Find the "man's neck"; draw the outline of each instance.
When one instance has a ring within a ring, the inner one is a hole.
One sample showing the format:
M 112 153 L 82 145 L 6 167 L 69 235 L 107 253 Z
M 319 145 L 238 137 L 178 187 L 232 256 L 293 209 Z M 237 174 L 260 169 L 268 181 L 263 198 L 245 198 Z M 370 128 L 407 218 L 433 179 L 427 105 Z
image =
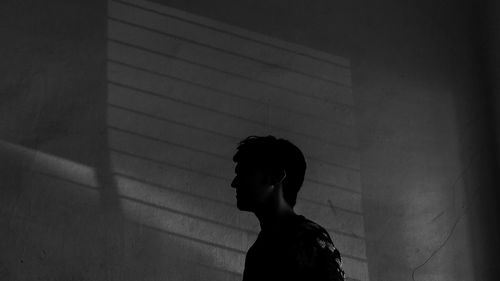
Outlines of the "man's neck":
M 275 202 L 263 210 L 255 213 L 260 223 L 261 230 L 268 232 L 274 232 L 280 228 L 286 221 L 296 215 L 292 207 L 289 205 L 282 199 L 277 201 L 279 202 Z

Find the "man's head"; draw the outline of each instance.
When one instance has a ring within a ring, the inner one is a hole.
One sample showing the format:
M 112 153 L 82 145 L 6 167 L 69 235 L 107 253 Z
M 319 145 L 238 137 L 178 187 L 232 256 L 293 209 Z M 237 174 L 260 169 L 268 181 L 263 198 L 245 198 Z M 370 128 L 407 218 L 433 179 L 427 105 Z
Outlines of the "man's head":
M 287 140 L 283 139 L 277 139 L 272 136 L 261 137 L 251 136 L 240 142 L 233 160 L 237 165 L 235 170 L 236 174 L 231 186 L 237 189 L 237 202 L 239 210 L 251 211 L 255 211 L 269 200 L 276 187 L 281 186 L 283 198 L 287 204 L 291 207 L 295 206 L 297 194 L 303 182 L 306 168 L 305 158 L 299 148 Z

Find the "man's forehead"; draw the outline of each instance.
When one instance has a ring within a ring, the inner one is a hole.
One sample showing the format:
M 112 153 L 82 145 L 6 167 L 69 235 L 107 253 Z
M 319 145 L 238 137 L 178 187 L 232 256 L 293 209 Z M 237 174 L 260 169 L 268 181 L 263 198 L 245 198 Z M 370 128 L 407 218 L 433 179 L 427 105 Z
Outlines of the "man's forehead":
M 235 163 L 236 164 L 235 169 L 236 172 L 243 170 L 251 170 L 260 168 L 253 162 L 247 161 L 240 161 Z
M 235 169 L 235 173 L 239 173 L 243 172 L 247 173 L 260 172 L 266 173 L 270 172 L 269 167 L 260 163 L 258 163 L 254 161 L 237 161 L 236 164 Z

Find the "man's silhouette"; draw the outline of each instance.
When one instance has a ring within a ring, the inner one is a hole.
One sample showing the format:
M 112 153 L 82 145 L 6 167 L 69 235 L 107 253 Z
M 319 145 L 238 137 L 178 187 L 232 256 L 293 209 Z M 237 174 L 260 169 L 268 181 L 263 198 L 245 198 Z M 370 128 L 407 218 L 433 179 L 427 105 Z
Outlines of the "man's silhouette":
M 300 150 L 289 141 L 271 136 L 261 137 L 251 136 L 240 142 L 233 160 L 236 164 L 235 171 L 236 175 L 231 185 L 236 190 L 237 206 L 239 210 L 253 212 L 260 222 L 261 230 L 256 241 L 249 250 L 246 257 L 243 281 L 266 280 L 344 280 L 344 273 L 341 266 L 341 258 L 330 237 L 324 228 L 300 215 L 295 214 L 294 210 L 297 194 L 303 182 L 306 168 L 305 158 Z

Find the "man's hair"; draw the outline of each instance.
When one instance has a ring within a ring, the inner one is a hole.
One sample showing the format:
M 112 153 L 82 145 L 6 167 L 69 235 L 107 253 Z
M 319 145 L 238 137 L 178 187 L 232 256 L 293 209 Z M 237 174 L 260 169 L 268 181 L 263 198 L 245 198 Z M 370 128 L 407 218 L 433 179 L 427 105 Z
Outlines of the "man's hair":
M 284 199 L 291 207 L 295 206 L 296 202 L 297 194 L 303 184 L 306 167 L 306 161 L 300 149 L 289 141 L 284 139 L 278 139 L 273 136 L 250 136 L 243 140 L 238 144 L 237 151 L 233 158 L 233 162 L 242 162 L 262 169 L 275 175 L 283 175 L 284 178 L 282 182 Z

